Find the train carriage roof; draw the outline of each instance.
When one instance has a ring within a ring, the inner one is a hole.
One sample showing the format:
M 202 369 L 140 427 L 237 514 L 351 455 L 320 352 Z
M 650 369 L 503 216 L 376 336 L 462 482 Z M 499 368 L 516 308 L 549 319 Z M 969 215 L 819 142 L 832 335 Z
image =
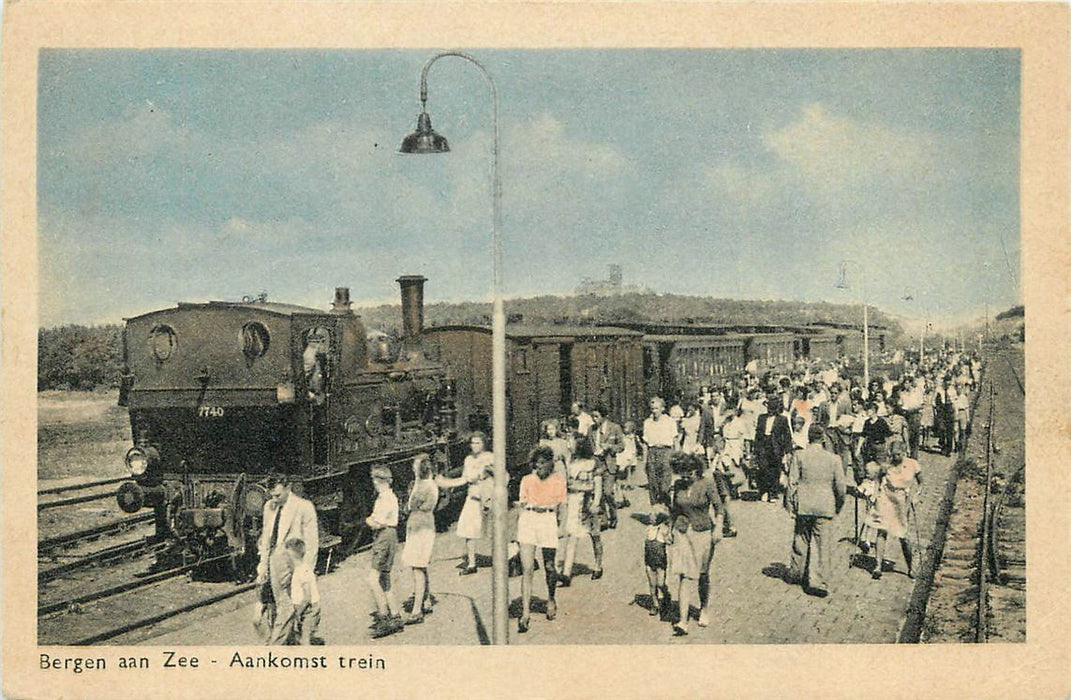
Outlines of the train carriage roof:
M 209 302 L 177 302 L 177 306 L 164 309 L 159 309 L 132 317 L 123 318 L 127 322 L 146 318 L 158 314 L 190 309 L 241 309 L 262 312 L 282 316 L 307 315 L 330 315 L 331 312 L 319 309 L 286 303 L 253 301 L 247 302 L 207 301 Z
M 727 333 L 715 335 L 669 334 L 648 334 L 644 336 L 644 341 L 650 343 L 672 343 L 687 344 L 693 346 L 743 344 L 749 336 L 738 333 Z
M 517 340 L 547 338 L 577 338 L 581 339 L 626 337 L 633 338 L 640 338 L 643 334 L 633 330 L 611 326 L 590 326 L 545 324 L 547 325 L 507 324 L 506 329 L 507 338 Z M 425 328 L 423 332 L 429 334 L 447 331 L 466 331 L 491 334 L 492 330 L 491 326 L 479 325 L 455 324 L 451 325 L 436 326 Z

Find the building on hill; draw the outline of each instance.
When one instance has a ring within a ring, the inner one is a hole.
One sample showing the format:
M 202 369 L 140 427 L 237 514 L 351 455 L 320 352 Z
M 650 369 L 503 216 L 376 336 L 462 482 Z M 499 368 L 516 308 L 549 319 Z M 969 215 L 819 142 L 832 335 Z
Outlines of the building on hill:
M 608 276 L 604 279 L 596 279 L 588 277 L 582 278 L 574 293 L 578 295 L 617 296 L 628 293 L 649 293 L 649 289 L 633 285 L 625 285 L 623 277 L 623 270 L 621 264 L 609 264 L 608 269 Z

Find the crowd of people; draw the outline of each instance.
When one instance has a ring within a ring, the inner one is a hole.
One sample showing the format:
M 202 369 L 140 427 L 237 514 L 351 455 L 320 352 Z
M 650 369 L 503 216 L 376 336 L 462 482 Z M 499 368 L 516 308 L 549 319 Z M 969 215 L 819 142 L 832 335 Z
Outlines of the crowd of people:
M 572 585 L 579 551 L 591 544 L 591 565 L 582 569 L 594 582 L 603 578 L 604 531 L 618 527 L 619 509 L 646 525 L 642 554 L 649 590 L 648 611 L 670 624 L 673 636 L 688 635 L 694 593 L 699 627 L 710 625 L 711 570 L 717 544 L 738 534 L 732 520 L 732 502 L 744 495 L 788 509 L 795 521 L 787 579 L 817 597 L 829 595 L 829 522 L 841 512 L 850 496 L 856 500 L 856 538 L 864 554 L 873 555 L 872 578 L 879 579 L 891 563 L 884 559 L 889 538 L 899 540 L 908 577 L 913 576 L 918 532 L 915 511 L 923 475 L 918 459 L 920 449 L 948 454 L 963 449 L 970 432 L 970 397 L 980 378 L 978 357 L 945 349 L 918 361 L 901 361 L 896 376 L 882 375 L 867 382 L 849 372 L 846 362 L 799 362 L 788 373 L 742 374 L 716 386 L 703 386 L 695 396 L 651 397 L 643 424 L 613 422 L 605 406 L 574 403 L 568 417 L 545 419 L 520 481 L 511 538 L 521 577 L 521 608 L 516 631 L 526 633 L 532 623 L 534 571 L 541 566 L 546 590 L 545 618 L 552 621 L 558 615 L 556 589 Z M 476 549 L 486 532 L 492 494 L 492 458 L 486 434 L 471 434 L 459 477 L 436 476 L 428 455 L 418 455 L 412 464 L 414 479 L 405 500 L 406 534 L 404 547 L 397 540 L 400 506 L 388 467 L 376 467 L 371 474 L 377 497 L 367 524 L 374 534 L 368 583 L 376 603 L 371 630 L 376 639 L 422 623 L 435 606 L 427 572 L 436 540 L 434 514 L 441 492 L 462 487 L 466 495 L 454 533 L 466 542 L 460 576 L 478 574 Z M 270 643 L 322 643 L 318 636 L 319 597 L 308 559 L 315 556 L 315 510 L 283 484 L 276 484 L 264 513 L 260 575 L 266 599 L 281 607 L 265 636 Z M 412 608 L 406 613 L 392 592 L 391 572 L 400 546 L 401 561 L 412 574 Z M 647 504 L 632 505 L 628 497 L 637 489 L 647 490 Z

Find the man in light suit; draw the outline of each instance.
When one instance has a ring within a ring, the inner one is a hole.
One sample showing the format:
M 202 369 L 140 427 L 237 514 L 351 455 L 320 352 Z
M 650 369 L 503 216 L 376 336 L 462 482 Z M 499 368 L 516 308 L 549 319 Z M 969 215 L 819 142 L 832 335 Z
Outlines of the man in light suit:
M 267 645 L 283 645 L 288 643 L 294 624 L 294 608 L 289 593 L 293 569 L 283 543 L 292 538 L 301 539 L 305 544 L 304 562 L 314 571 L 319 547 L 317 517 L 314 504 L 292 492 L 292 482 L 272 478 L 268 483 L 270 498 L 265 504 L 263 512 L 263 528 L 258 545 L 259 559 L 257 583 L 269 582 L 275 609 L 274 621 L 267 641 Z
M 602 482 L 602 509 L 607 518 L 607 526 L 613 530 L 617 525 L 617 498 L 616 479 L 618 470 L 617 465 L 617 455 L 624 450 L 624 435 L 621 426 L 607 418 L 606 406 L 598 405 L 592 409 L 593 426 L 592 431 L 594 452 L 597 463 L 597 473 L 601 474 Z
M 809 444 L 791 459 L 787 501 L 795 515 L 795 527 L 791 560 L 788 577 L 790 581 L 802 583 L 805 591 L 822 598 L 828 594 L 827 575 L 829 568 L 829 544 L 825 535 L 832 518 L 839 513 L 845 501 L 846 483 L 842 462 L 838 457 L 824 448 L 822 443 L 823 429 L 819 424 L 812 424 L 809 429 Z

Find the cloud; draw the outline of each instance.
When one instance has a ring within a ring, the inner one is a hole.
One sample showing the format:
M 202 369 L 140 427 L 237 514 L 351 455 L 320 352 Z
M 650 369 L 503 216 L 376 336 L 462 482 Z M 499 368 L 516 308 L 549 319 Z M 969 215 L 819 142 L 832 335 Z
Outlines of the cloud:
M 930 134 L 902 132 L 882 125 L 861 123 L 846 117 L 829 114 L 820 102 L 804 106 L 802 117 L 797 121 L 768 135 L 765 140 L 768 149 L 796 168 L 816 186 L 840 189 L 859 177 L 889 179 L 916 178 L 932 169 L 935 144 Z
M 739 206 L 751 206 L 769 201 L 776 193 L 777 184 L 772 173 L 752 167 L 747 167 L 735 164 L 719 164 L 715 165 L 700 165 L 698 171 L 698 188 L 724 201 L 735 203 Z
M 526 179 L 532 176 L 555 175 L 555 180 L 563 173 L 576 174 L 586 180 L 602 180 L 618 176 L 631 170 L 630 162 L 618 151 L 610 146 L 569 137 L 561 121 L 548 112 L 544 112 L 527 123 L 508 127 L 503 136 L 503 144 L 506 150 L 504 161 L 509 163 L 510 174 L 518 178 Z

